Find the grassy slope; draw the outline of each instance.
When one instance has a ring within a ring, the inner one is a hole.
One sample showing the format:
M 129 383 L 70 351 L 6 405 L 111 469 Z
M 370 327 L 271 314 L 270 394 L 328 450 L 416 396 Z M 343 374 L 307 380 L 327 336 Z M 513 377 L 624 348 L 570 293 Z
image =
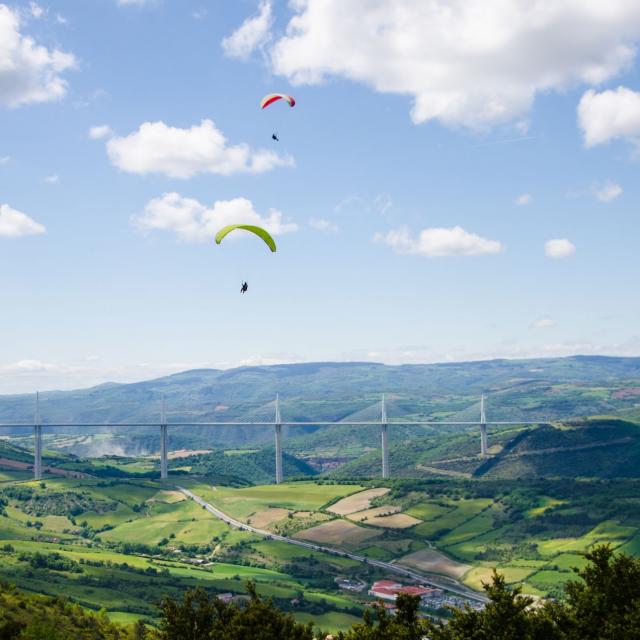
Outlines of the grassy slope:
M 259 594 L 276 598 L 283 606 L 302 592 L 327 629 L 333 619 L 340 628 L 347 611 L 358 611 L 358 606 L 353 599 L 339 594 L 331 577 L 338 571 L 353 570 L 354 563 L 319 553 L 291 552 L 289 548 L 231 528 L 217 520 L 190 500 L 182 500 L 160 483 L 144 480 L 115 480 L 46 478 L 45 483 L 25 482 L 17 474 L 12 477 L 18 486 L 29 487 L 39 494 L 56 493 L 90 496 L 105 503 L 115 501 L 117 508 L 104 514 L 85 512 L 74 517 L 44 516 L 36 518 L 23 512 L 25 500 L 8 498 L 7 516 L 0 517 L 0 579 L 9 580 L 30 591 L 53 595 L 63 593 L 73 601 L 94 609 L 104 608 L 125 618 L 156 615 L 156 606 L 164 594 L 177 596 L 187 587 L 202 586 L 214 591 L 244 593 L 246 580 L 256 581 Z M 354 489 L 340 485 L 324 486 L 302 484 L 258 487 L 243 490 L 238 505 L 262 508 L 276 499 L 292 508 L 314 509 Z M 35 553 L 58 554 L 74 563 L 77 571 L 34 567 L 30 560 Z M 154 558 L 141 554 L 144 549 L 123 552 L 123 544 L 157 545 Z M 180 560 L 198 553 L 194 544 L 211 563 L 205 567 L 193 566 Z M 169 548 L 185 545 L 183 554 L 172 553 Z M 228 497 L 233 490 L 225 488 L 224 492 Z M 9 481 L 14 472 L 5 472 Z M 32 526 L 37 519 L 40 529 Z M 12 485 L 7 481 L 0 489 Z
M 390 465 L 395 477 L 428 477 L 439 474 L 437 470 L 477 477 L 509 479 L 551 476 L 590 477 L 640 477 L 640 425 L 620 419 L 603 418 L 568 422 L 566 425 L 511 428 L 490 433 L 491 456 L 486 461 L 479 456 L 479 438 L 475 431 L 460 433 L 441 433 L 437 436 L 429 436 L 390 446 Z M 379 468 L 379 451 L 374 451 L 342 466 L 328 475 L 344 478 L 370 477 L 373 469 Z

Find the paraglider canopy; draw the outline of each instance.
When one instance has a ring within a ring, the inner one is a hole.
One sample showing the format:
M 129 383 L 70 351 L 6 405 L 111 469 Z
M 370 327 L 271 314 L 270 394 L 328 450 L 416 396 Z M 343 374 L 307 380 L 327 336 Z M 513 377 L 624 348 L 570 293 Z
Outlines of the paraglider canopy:
M 245 225 L 237 224 L 235 225 L 229 225 L 224 227 L 216 234 L 215 239 L 216 244 L 220 244 L 227 235 L 233 231 L 238 229 L 250 232 L 261 238 L 267 245 L 272 252 L 276 252 L 276 243 L 270 234 L 264 229 L 260 227 L 252 225 Z
M 291 96 L 287 94 L 279 93 L 273 93 L 267 95 L 261 100 L 260 105 L 262 109 L 267 107 L 277 101 L 282 100 L 286 101 L 290 107 L 294 107 L 296 103 L 295 99 Z

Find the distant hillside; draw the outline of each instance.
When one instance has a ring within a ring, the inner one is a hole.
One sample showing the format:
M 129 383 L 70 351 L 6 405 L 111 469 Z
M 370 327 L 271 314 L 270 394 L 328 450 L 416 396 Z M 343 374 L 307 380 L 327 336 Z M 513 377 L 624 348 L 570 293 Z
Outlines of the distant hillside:
M 291 421 L 340 420 L 363 416 L 369 419 L 379 416 L 379 400 L 383 392 L 387 394 L 389 419 L 415 419 L 419 418 L 464 420 L 477 419 L 479 395 L 486 393 L 489 420 L 551 420 L 590 415 L 612 415 L 640 419 L 640 358 L 573 357 L 552 359 L 511 360 L 423 365 L 390 366 L 372 363 L 314 363 L 241 368 L 230 370 L 196 370 L 133 384 L 107 384 L 84 390 L 61 392 L 52 391 L 41 394 L 41 412 L 43 423 L 157 422 L 159 418 L 161 399 L 165 397 L 170 422 L 208 421 L 264 421 L 273 419 L 275 394 L 280 393 L 283 420 Z M 272 430 L 247 426 L 229 426 L 216 429 L 216 446 L 268 442 L 272 440 Z M 33 421 L 33 395 L 0 396 L 0 422 L 27 423 Z M 211 433 L 201 428 L 172 429 L 171 438 L 176 447 L 211 443 Z M 130 436 L 150 435 L 149 446 L 157 446 L 156 429 L 150 428 L 126 433 Z M 315 431 L 315 427 L 297 427 L 286 434 L 286 438 L 305 436 Z M 325 446 L 327 437 L 317 434 L 317 447 Z M 305 448 L 296 440 L 296 451 Z
M 222 451 L 215 451 L 208 454 L 194 456 L 173 461 L 171 467 L 190 467 L 193 474 L 205 476 L 213 483 L 234 486 L 240 486 L 252 484 L 268 484 L 274 482 L 275 472 L 275 451 L 271 449 L 263 449 L 259 451 L 239 452 L 230 454 Z M 285 477 L 289 479 L 316 475 L 316 471 L 307 463 L 289 454 L 283 453 L 283 472 Z
M 479 454 L 479 433 L 440 434 L 393 445 L 390 449 L 390 466 L 395 477 L 426 477 L 433 476 L 504 479 L 555 477 L 589 477 L 612 478 L 640 477 L 640 425 L 618 419 L 594 419 L 582 421 L 574 421 L 561 426 L 547 425 L 506 430 L 490 434 L 491 455 L 484 460 Z M 374 451 L 346 464 L 329 474 L 338 477 L 370 477 L 372 471 L 380 467 L 380 452 Z

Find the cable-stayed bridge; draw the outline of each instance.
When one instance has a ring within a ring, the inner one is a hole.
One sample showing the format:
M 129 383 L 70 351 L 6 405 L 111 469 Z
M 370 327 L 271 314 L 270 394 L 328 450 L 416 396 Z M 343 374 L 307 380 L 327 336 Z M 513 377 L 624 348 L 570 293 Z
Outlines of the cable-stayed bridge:
M 391 395 L 391 403 L 383 394 L 380 401 L 350 413 L 347 417 L 337 420 L 283 420 L 279 396 L 272 401 L 252 407 L 240 419 L 208 421 L 168 421 L 165 398 L 161 402 L 158 421 L 128 422 L 42 422 L 39 394 L 36 392 L 34 418 L 32 422 L 0 423 L 0 429 L 9 430 L 33 427 L 34 439 L 34 479 L 41 479 L 43 471 L 42 462 L 42 440 L 43 428 L 68 429 L 119 429 L 158 428 L 160 440 L 160 477 L 165 481 L 168 477 L 168 428 L 174 429 L 188 427 L 206 428 L 241 427 L 272 428 L 275 442 L 275 483 L 283 483 L 283 427 L 317 427 L 344 426 L 359 427 L 380 425 L 381 477 L 385 479 L 390 477 L 388 434 L 393 425 L 442 427 L 446 426 L 479 427 L 480 455 L 488 456 L 488 425 L 497 426 L 537 425 L 548 424 L 549 420 L 487 421 L 484 394 L 474 407 L 479 411 L 478 420 L 453 420 L 415 419 L 399 404 L 395 406 Z M 389 411 L 390 403 L 395 409 L 392 416 Z

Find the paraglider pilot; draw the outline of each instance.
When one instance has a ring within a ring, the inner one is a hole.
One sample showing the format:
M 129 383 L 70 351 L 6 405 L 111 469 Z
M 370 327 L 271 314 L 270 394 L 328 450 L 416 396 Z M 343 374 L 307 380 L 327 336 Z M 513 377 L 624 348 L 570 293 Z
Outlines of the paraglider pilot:
M 247 282 L 243 282 L 240 292 L 243 294 L 248 290 L 248 284 Z
M 275 141 L 279 141 L 279 139 L 277 135 L 277 133 L 273 133 L 272 135 L 272 139 Z

